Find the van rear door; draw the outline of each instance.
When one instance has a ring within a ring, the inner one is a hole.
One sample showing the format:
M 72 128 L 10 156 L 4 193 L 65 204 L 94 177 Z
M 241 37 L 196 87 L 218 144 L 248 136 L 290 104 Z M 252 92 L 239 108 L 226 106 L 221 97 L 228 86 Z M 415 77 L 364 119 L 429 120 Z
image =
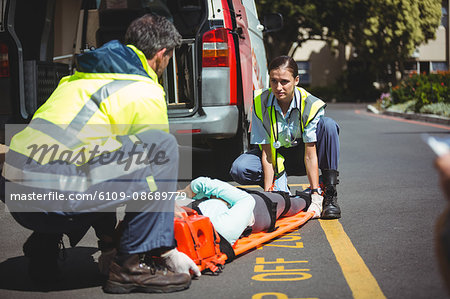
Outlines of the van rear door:
M 201 62 L 199 58 L 201 45 L 199 38 L 201 29 L 207 19 L 207 2 L 204 0 L 197 0 L 181 1 L 167 0 L 162 1 L 166 7 L 176 27 L 182 36 L 182 45 L 177 49 L 163 76 L 162 83 L 166 91 L 166 97 L 169 117 L 186 117 L 195 114 L 199 108 L 199 81 Z
M 243 100 L 245 115 L 248 115 L 252 105 L 253 95 L 253 90 L 268 87 L 267 74 L 267 67 L 266 56 L 263 39 L 262 31 L 264 27 L 260 23 L 258 18 L 254 0 L 246 0 L 242 1 L 238 0 L 233 0 L 233 4 L 237 13 L 236 16 L 237 25 L 240 29 L 239 49 L 240 55 L 243 92 Z

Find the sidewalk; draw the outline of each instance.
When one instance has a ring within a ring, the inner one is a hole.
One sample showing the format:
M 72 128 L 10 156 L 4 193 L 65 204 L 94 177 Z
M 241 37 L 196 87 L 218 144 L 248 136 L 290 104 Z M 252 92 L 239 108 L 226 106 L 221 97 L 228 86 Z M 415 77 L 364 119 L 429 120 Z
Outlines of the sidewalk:
M 390 111 L 388 110 L 384 111 L 380 111 L 372 105 L 368 105 L 367 107 L 367 111 L 377 114 L 381 114 L 386 115 L 400 117 L 407 119 L 422 121 L 441 124 L 448 125 L 450 125 L 450 118 L 439 116 L 438 115 L 424 114 L 408 112 L 406 113 L 395 111 Z

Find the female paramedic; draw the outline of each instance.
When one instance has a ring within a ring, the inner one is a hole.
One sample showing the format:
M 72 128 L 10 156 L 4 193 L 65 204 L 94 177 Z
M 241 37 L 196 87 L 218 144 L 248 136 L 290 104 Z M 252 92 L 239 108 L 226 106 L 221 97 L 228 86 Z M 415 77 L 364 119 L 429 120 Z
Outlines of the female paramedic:
M 195 200 L 189 205 L 195 210 L 201 214 L 210 218 L 211 223 L 221 237 L 220 248 L 222 252 L 226 253 L 230 261 L 234 256 L 234 252 L 231 246 L 238 240 L 241 235 L 247 235 L 251 233 L 266 231 L 270 232 L 275 230 L 275 221 L 279 218 L 285 216 L 292 216 L 305 209 L 310 205 L 301 197 L 291 197 L 287 192 L 260 192 L 256 191 L 242 190 L 222 181 L 205 177 L 200 177 L 195 179 L 184 189 L 179 192 L 185 192 L 188 197 Z
M 319 207 L 314 211 L 315 215 L 330 219 L 340 218 L 341 214 L 340 208 L 337 203 L 337 196 L 336 185 L 338 181 L 339 141 L 339 127 L 333 119 L 324 116 L 324 109 L 326 105 L 323 101 L 297 86 L 299 82 L 298 67 L 295 61 L 289 56 L 280 56 L 271 61 L 269 67 L 270 89 L 255 91 L 252 112 L 251 135 L 251 144 L 257 144 L 258 146 L 243 154 L 234 161 L 230 171 L 232 178 L 240 184 L 260 184 L 265 191 L 274 190 L 289 192 L 287 181 L 287 175 L 307 175 L 310 185 L 310 191 L 308 195 L 315 204 L 310 208 Z M 324 193 L 319 186 L 319 167 L 321 170 Z

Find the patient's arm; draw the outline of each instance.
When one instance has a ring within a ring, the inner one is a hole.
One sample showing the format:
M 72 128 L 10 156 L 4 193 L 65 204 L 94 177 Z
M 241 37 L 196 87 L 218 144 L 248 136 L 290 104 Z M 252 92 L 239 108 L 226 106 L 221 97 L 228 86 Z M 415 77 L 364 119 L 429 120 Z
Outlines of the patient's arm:
M 219 198 L 224 200 L 230 204 L 231 206 L 235 205 L 239 201 L 244 200 L 248 200 L 253 199 L 248 193 L 237 188 L 228 183 L 219 180 L 206 177 L 200 177 L 193 180 L 189 186 L 191 190 L 195 195 L 192 199 L 200 199 L 205 197 L 212 198 Z
M 209 217 L 216 230 L 228 241 L 232 244 L 237 240 L 245 229 L 251 222 L 253 218 L 253 211 L 255 204 L 255 200 L 251 195 L 244 191 L 240 190 L 233 186 L 225 182 L 216 179 L 212 179 L 205 177 L 199 177 L 191 182 L 190 186 L 192 190 L 196 195 L 194 199 L 217 197 L 227 202 L 232 207 L 221 210 L 216 208 L 210 209 L 204 208 L 201 206 L 205 216 Z M 201 204 L 203 205 L 208 205 L 208 201 Z
M 191 187 L 191 184 L 188 184 L 184 189 L 176 191 L 180 193 L 185 193 L 187 198 L 189 198 L 193 199 L 196 195 L 193 191 Z

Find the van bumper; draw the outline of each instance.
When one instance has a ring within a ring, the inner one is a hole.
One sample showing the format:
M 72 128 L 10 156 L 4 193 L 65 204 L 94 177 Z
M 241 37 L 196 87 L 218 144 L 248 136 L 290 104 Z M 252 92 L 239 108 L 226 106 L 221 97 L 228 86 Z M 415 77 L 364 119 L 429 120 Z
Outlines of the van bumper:
M 202 138 L 211 138 L 220 139 L 233 137 L 237 134 L 239 119 L 239 109 L 235 106 L 226 105 L 228 106 L 218 106 L 202 107 L 201 113 L 198 112 L 194 115 L 189 117 L 169 118 L 170 132 L 176 136 L 192 134 L 193 139 Z

